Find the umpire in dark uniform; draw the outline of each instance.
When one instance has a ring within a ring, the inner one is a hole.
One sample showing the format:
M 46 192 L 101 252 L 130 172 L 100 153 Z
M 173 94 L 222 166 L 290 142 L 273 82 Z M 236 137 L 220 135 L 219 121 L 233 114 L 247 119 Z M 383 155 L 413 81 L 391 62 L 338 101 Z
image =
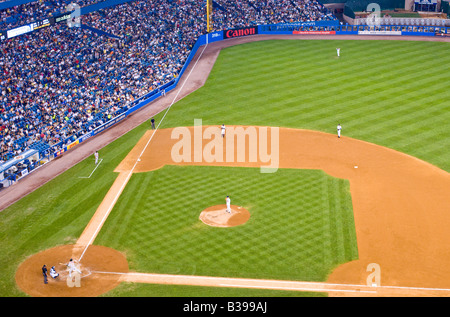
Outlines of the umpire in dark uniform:
M 44 284 L 48 284 L 47 273 L 47 268 L 45 264 L 44 264 L 42 268 L 42 271 L 44 279 Z
M 151 128 L 152 130 L 155 129 L 155 120 L 152 116 L 151 123 Z

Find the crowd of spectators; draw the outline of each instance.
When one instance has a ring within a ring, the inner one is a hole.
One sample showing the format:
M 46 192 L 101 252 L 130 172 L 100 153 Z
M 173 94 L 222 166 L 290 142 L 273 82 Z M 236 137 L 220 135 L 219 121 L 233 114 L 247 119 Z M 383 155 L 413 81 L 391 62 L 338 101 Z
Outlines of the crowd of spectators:
M 0 42 L 0 155 L 4 161 L 37 144 L 46 144 L 56 150 L 107 121 L 125 110 L 130 103 L 176 77 L 184 64 L 196 39 L 207 30 L 204 1 L 194 0 L 162 0 L 151 1 L 137 0 L 107 8 L 82 16 L 82 24 L 101 31 L 97 32 L 84 28 L 69 28 L 66 23 L 59 23 L 40 30 Z M 213 17 L 214 29 L 219 30 L 262 23 L 268 24 L 312 20 L 322 20 L 332 18 L 316 0 L 262 0 L 216 0 Z M 22 10 L 42 13 L 47 3 L 51 3 L 53 8 L 64 8 L 66 0 L 52 0 L 44 2 L 36 1 L 26 6 L 17 6 Z M 91 4 L 102 0 L 84 0 L 77 3 Z M 26 15 L 30 18 L 36 15 Z
M 316 0 L 249 0 L 245 1 L 225 0 L 215 0 L 216 8 L 214 15 L 214 28 L 219 29 L 238 27 L 244 27 L 249 25 L 268 24 L 286 23 L 297 22 L 313 21 L 334 20 L 335 18 L 321 3 Z
M 36 1 L 32 1 L 24 4 L 13 6 L 3 10 L 0 10 L 0 30 L 10 29 L 19 26 L 33 22 L 38 20 L 42 20 L 49 17 L 58 15 L 67 12 L 67 6 L 71 3 L 77 4 L 82 7 L 104 1 L 106 0 L 38 0 Z

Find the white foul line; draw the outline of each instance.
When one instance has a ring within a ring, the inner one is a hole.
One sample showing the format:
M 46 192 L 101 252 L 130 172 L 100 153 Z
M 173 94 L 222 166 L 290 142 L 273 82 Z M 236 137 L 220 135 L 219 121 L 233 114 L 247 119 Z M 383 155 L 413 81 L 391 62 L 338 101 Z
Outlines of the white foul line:
M 78 261 L 80 262 L 84 255 L 87 249 L 92 243 L 95 238 L 103 225 L 103 224 L 119 197 L 123 189 L 126 185 L 131 177 L 132 174 L 136 166 L 152 139 L 170 109 L 175 102 L 195 67 L 202 56 L 204 52 L 208 45 L 206 44 L 196 61 L 191 70 L 178 91 L 170 105 L 167 109 L 164 115 L 158 124 L 155 130 L 146 144 L 144 148 L 138 157 L 132 168 L 126 178 L 126 179 L 110 205 L 102 220 L 98 226 L 95 231 L 82 253 Z
M 91 273 L 104 274 L 136 276 L 140 276 L 154 278 L 155 280 L 163 278 L 170 284 L 191 285 L 196 285 L 182 280 L 206 280 L 216 282 L 215 286 L 212 282 L 208 283 L 209 286 L 232 287 L 264 289 L 274 289 L 300 291 L 327 292 L 340 292 L 363 293 L 378 293 L 378 290 L 388 289 L 395 290 L 406 290 L 435 291 L 450 292 L 450 289 L 440 288 L 411 287 L 403 286 L 373 286 L 353 284 L 344 284 L 320 282 L 311 282 L 280 280 L 267 280 L 259 279 L 237 278 L 204 276 L 184 275 L 147 273 L 129 272 L 115 272 L 93 271 Z M 150 282 L 142 281 L 142 283 L 152 283 Z M 139 282 L 137 279 L 133 282 Z
M 100 159 L 100 161 L 96 165 L 94 169 L 88 177 L 78 177 L 81 178 L 90 178 L 100 164 L 103 160 L 104 159 Z
M 222 287 L 231 287 L 246 288 L 267 289 L 276 289 L 290 291 L 299 291 L 320 292 L 345 292 L 366 293 L 378 293 L 375 291 L 358 290 L 350 289 L 347 290 L 343 289 L 320 289 L 314 288 L 298 287 L 294 287 L 272 286 L 264 286 L 244 285 L 222 284 L 218 284 Z
M 327 286 L 329 287 L 334 286 L 343 288 L 348 287 L 359 288 L 368 286 L 362 285 L 338 284 L 319 282 L 307 282 L 297 281 L 275 280 L 252 279 L 203 276 L 176 275 L 166 274 L 143 273 L 131 272 L 115 272 L 93 271 L 91 273 L 101 274 L 124 275 L 138 275 L 157 278 L 177 279 L 194 280 L 203 280 L 216 281 L 216 284 L 211 283 L 207 286 L 242 288 L 269 289 L 276 289 L 290 291 L 301 291 L 324 292 L 344 292 L 367 293 L 378 293 L 374 290 L 346 289 L 321 288 L 319 287 Z M 198 285 L 179 281 L 168 283 L 169 284 L 192 285 Z M 273 285 L 274 283 L 279 284 L 287 284 L 290 286 L 279 286 Z M 227 280 L 236 284 L 225 283 Z M 258 285 L 256 284 L 266 283 L 266 285 Z M 245 284 L 247 283 L 254 283 L 253 285 Z M 305 286 L 294 286 L 300 284 Z M 305 285 L 311 285 L 311 288 Z M 144 283 L 152 283 L 150 282 L 141 282 Z M 242 281 L 244 283 L 237 284 Z

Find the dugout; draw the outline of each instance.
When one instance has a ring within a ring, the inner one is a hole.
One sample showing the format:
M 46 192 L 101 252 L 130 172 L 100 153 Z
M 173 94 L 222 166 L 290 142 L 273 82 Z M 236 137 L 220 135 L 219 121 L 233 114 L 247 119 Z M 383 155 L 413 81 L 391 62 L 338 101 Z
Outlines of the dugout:
M 16 181 L 21 178 L 25 176 L 35 168 L 38 166 L 39 162 L 40 155 L 38 151 L 33 149 L 30 149 L 0 165 L 0 188 L 7 187 L 11 185 Z

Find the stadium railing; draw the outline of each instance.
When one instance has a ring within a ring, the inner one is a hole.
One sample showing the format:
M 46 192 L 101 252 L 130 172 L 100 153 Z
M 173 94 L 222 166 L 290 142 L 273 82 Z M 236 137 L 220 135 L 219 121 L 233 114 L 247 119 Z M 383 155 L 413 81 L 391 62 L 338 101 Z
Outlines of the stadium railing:
M 177 87 L 182 76 L 191 63 L 195 55 L 201 46 L 214 42 L 236 37 L 251 36 L 262 34 L 303 34 L 374 35 L 442 36 L 450 36 L 450 27 L 439 26 L 405 25 L 380 25 L 376 26 L 366 25 L 344 25 L 336 21 L 317 21 L 313 22 L 304 22 L 253 26 L 245 28 L 217 31 L 202 35 L 198 38 L 180 72 L 176 78 L 160 86 L 149 93 L 133 101 L 117 111 L 110 120 L 88 132 L 76 137 L 72 136 L 50 147 L 32 152 L 35 158 L 33 164 L 27 165 L 27 172 L 24 169 L 13 171 L 14 167 L 28 159 L 21 154 L 0 165 L 0 188 L 9 186 L 19 179 L 26 176 L 40 166 L 47 163 L 90 138 L 108 129 L 124 119 L 132 113 L 149 104 Z

